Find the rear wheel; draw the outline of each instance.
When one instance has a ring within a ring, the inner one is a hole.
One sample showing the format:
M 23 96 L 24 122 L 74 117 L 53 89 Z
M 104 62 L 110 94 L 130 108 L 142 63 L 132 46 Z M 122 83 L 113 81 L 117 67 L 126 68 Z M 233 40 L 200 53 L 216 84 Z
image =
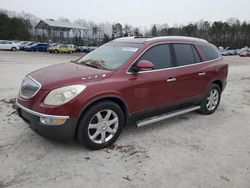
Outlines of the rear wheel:
M 124 114 L 119 105 L 111 101 L 105 101 L 96 104 L 90 107 L 83 115 L 80 121 L 77 134 L 78 141 L 83 144 L 90 149 L 101 149 L 106 147 L 112 144 L 119 136 L 124 126 Z
M 200 113 L 208 115 L 214 113 L 217 109 L 219 105 L 221 96 L 221 88 L 216 84 L 211 84 L 208 89 L 206 94 L 203 99 L 201 103 L 201 109 L 199 111 Z
M 17 48 L 16 47 L 12 47 L 11 50 L 12 51 L 17 51 Z

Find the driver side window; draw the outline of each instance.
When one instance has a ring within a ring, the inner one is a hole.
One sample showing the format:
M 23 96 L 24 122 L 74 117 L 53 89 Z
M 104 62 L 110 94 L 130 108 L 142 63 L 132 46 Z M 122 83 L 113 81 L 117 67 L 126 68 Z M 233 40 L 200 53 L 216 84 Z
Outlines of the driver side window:
M 161 45 L 154 46 L 149 49 L 138 59 L 136 65 L 139 61 L 144 60 L 146 60 L 151 62 L 155 65 L 154 70 L 168 68 L 172 66 L 171 59 L 171 54 L 169 44 L 159 44 Z

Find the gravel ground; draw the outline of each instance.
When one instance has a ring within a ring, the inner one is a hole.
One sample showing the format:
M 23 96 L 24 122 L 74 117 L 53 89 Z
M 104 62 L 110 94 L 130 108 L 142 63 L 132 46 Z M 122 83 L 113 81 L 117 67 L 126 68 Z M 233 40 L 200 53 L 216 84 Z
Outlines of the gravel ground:
M 64 62 L 78 58 L 81 54 L 58 54 L 11 52 L 0 52 L 0 164 L 0 188 L 5 187 L 111 187 L 123 187 L 193 187 L 233 187 L 250 188 L 250 182 L 250 62 L 250 58 L 226 57 L 230 66 L 228 85 L 222 96 L 221 104 L 216 113 L 207 117 L 194 112 L 140 128 L 128 126 L 114 145 L 108 149 L 96 151 L 90 151 L 77 143 L 65 144 L 58 143 L 41 137 L 32 131 L 25 122 L 19 119 L 13 107 L 13 100 L 16 96 L 23 77 L 31 71 L 49 65 Z

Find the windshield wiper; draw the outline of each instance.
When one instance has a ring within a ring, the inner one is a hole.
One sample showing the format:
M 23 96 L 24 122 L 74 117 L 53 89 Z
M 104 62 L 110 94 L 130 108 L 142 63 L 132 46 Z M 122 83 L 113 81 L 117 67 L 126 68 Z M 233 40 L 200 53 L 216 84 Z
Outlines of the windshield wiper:
M 95 68 L 109 70 L 105 64 L 105 61 L 102 60 L 88 59 L 87 60 L 79 61 L 73 63 L 80 64 L 88 66 Z
M 94 62 L 99 63 L 99 62 L 103 64 L 105 64 L 105 61 L 104 60 L 92 59 L 88 59 L 86 60 L 80 61 L 76 60 L 75 62 L 79 63 L 80 64 L 85 64 L 90 62 L 90 63 Z
M 86 64 L 83 65 L 95 68 L 100 69 L 100 67 L 96 65 L 88 64 L 84 63 Z

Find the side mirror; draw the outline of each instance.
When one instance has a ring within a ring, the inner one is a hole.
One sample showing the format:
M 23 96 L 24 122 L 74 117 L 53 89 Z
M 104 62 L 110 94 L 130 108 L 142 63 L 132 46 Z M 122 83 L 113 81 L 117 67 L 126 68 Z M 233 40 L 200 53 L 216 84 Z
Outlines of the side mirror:
M 135 72 L 143 71 L 147 71 L 155 69 L 154 68 L 154 64 L 151 62 L 146 60 L 142 60 L 138 62 L 136 66 L 137 71 Z

